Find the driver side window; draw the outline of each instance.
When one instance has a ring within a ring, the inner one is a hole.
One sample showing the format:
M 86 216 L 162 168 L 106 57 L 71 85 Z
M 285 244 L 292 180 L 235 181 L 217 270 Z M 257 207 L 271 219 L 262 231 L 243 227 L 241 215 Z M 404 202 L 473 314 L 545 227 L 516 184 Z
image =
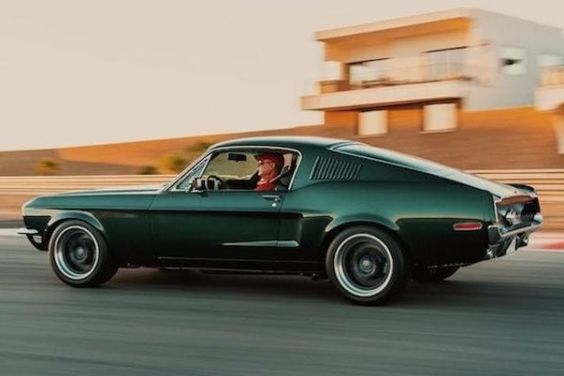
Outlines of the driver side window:
M 204 190 L 287 190 L 292 175 L 293 175 L 298 157 L 297 153 L 286 151 L 270 151 L 266 149 L 253 149 L 247 150 L 234 149 L 212 153 L 192 169 L 175 188 L 181 190 L 192 190 L 195 178 L 202 178 Z M 270 185 L 258 187 L 259 182 L 263 183 L 266 178 L 274 179 Z M 260 165 L 271 164 L 271 176 L 264 173 L 265 167 Z M 261 166 L 263 178 L 261 181 Z

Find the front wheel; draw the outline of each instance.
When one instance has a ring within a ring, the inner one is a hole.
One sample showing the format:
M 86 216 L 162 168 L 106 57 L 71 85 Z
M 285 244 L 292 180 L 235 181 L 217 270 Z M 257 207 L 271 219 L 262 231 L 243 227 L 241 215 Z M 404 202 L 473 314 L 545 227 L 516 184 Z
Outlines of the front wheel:
M 65 221 L 55 229 L 49 242 L 49 256 L 52 269 L 60 280 L 73 287 L 94 287 L 104 283 L 113 277 L 118 269 L 118 265 L 110 254 L 105 240 L 99 231 L 84 221 Z
M 346 298 L 358 304 L 369 305 L 381 304 L 399 293 L 408 280 L 408 269 L 406 259 L 398 243 L 387 233 L 381 230 L 369 227 L 360 226 L 347 229 L 336 236 L 329 246 L 326 257 L 326 272 L 333 283 Z
M 447 267 L 438 267 L 434 268 L 420 267 L 414 269 L 412 275 L 414 280 L 418 282 L 426 283 L 439 282 L 450 277 L 450 276 L 454 275 L 459 268 L 458 266 L 449 266 Z

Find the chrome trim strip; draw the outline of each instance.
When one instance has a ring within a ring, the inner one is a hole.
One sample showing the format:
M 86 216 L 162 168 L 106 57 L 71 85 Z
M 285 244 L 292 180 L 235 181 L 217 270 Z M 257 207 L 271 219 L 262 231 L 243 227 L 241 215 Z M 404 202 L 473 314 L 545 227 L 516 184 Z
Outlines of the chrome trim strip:
M 492 194 L 493 206 L 495 217 L 495 223 L 499 224 L 500 222 L 499 214 L 498 209 L 498 204 L 501 200 L 501 198 L 497 196 Z
M 277 241 L 275 240 L 270 240 L 266 241 L 256 241 L 234 242 L 229 242 L 221 243 L 222 246 L 226 246 L 245 247 L 276 247 L 277 245 Z
M 34 229 L 20 228 L 17 230 L 17 234 L 22 235 L 36 235 L 40 233 L 36 230 Z
M 229 150 L 252 149 L 279 150 L 296 153 L 298 156 L 296 167 L 291 180 L 288 186 L 288 191 L 292 190 L 294 182 L 300 167 L 303 157 L 301 151 L 292 148 L 276 146 L 254 145 L 246 145 L 242 146 L 229 146 L 214 148 L 212 147 L 198 159 L 192 163 L 184 170 L 170 183 L 164 186 L 161 192 L 165 191 L 178 192 L 184 192 L 186 191 L 175 187 L 185 176 L 189 174 L 192 169 L 198 166 L 200 162 L 208 158 L 213 154 L 217 152 Z M 249 191 L 247 190 L 232 190 L 230 191 Z M 229 192 L 230 190 L 226 190 L 224 192 Z M 207 163 L 209 163 L 208 159 Z M 205 170 L 207 168 L 207 164 Z
M 222 246 L 245 247 L 268 247 L 289 248 L 295 248 L 299 247 L 299 242 L 291 240 L 281 241 L 277 241 L 271 240 L 273 241 L 259 241 L 237 242 L 231 242 L 221 243 Z
M 286 248 L 295 248 L 299 247 L 299 243 L 296 241 L 292 240 L 289 240 L 285 241 L 278 241 L 277 246 L 277 247 Z

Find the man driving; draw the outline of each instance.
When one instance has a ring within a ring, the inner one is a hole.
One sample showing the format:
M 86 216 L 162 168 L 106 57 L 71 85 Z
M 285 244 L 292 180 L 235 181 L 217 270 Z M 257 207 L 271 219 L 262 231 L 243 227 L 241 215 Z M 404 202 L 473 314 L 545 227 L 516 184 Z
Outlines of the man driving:
M 260 178 L 254 191 L 272 191 L 276 190 L 277 182 L 284 164 L 284 158 L 281 154 L 273 153 L 262 153 L 255 156 L 258 164 L 258 175 Z

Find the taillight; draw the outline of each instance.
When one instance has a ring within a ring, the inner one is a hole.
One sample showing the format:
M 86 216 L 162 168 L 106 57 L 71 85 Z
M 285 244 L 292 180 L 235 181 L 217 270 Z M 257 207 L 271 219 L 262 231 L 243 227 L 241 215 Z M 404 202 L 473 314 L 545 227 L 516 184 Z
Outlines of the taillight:
M 481 230 L 483 227 L 482 223 L 478 222 L 462 222 L 458 223 L 454 223 L 453 228 L 455 231 L 474 231 Z

